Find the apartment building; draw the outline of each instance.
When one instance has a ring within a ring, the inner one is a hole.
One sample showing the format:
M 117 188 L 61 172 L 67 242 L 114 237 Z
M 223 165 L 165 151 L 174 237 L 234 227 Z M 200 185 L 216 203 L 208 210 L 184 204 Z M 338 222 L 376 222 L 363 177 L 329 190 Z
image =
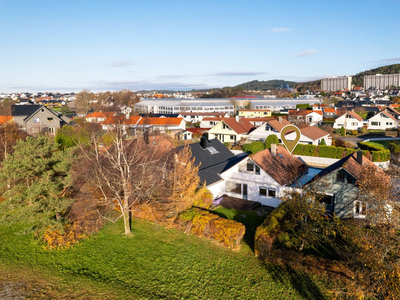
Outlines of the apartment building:
M 350 76 L 333 76 L 329 78 L 323 78 L 321 81 L 321 90 L 325 91 L 326 92 L 330 92 L 348 89 L 349 90 L 351 90 L 352 77 Z
M 364 89 L 390 89 L 391 86 L 395 86 L 396 88 L 400 86 L 400 74 L 389 74 L 381 75 L 383 74 L 378 74 L 376 75 L 372 75 L 364 76 Z

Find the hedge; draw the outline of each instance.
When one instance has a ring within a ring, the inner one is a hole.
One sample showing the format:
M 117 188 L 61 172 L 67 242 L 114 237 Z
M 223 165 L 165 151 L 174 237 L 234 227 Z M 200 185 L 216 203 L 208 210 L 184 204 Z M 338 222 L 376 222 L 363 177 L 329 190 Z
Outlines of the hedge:
M 242 146 L 244 152 L 248 152 L 253 154 L 261 151 L 265 149 L 265 146 L 263 142 L 259 141 L 254 141 L 256 142 L 249 143 Z
M 298 144 L 291 154 L 298 155 L 321 157 L 339 159 L 343 158 L 348 155 L 349 155 L 358 151 L 354 149 L 333 146 L 319 145 L 320 146 L 310 145 Z M 381 162 L 390 160 L 391 154 L 389 150 L 372 146 L 365 143 L 359 142 L 358 145 L 363 151 L 363 155 L 374 162 Z M 256 153 L 264 150 L 261 146 L 262 142 L 256 142 L 251 143 L 243 145 L 243 151 L 252 153 Z

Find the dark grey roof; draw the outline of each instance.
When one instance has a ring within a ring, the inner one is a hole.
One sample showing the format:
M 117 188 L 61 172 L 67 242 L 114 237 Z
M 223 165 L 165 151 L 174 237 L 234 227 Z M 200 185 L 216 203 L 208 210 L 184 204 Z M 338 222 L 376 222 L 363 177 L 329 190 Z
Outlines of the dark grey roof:
M 192 155 L 195 159 L 195 164 L 200 167 L 198 172 L 201 182 L 206 182 L 206 186 L 220 181 L 222 179 L 219 174 L 233 166 L 235 164 L 247 157 L 247 155 L 236 156 L 225 146 L 217 139 L 212 140 L 207 142 L 206 147 L 213 147 L 217 152 L 213 154 L 208 150 L 204 149 L 200 146 L 200 142 L 191 144 L 188 145 L 192 153 Z
M 28 116 L 32 114 L 38 110 L 41 106 L 42 105 L 12 105 L 11 108 L 11 116 Z

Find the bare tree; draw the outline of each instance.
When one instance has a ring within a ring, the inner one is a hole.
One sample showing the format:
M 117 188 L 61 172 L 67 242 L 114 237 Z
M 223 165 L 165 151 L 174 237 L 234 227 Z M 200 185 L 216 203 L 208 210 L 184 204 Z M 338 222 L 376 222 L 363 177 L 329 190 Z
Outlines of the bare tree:
M 91 103 L 94 97 L 93 93 L 92 93 L 88 90 L 84 90 L 77 94 L 76 95 L 76 104 L 79 111 L 80 112 L 86 115 L 90 109 Z
M 163 182 L 165 177 L 166 163 L 163 156 L 159 154 L 158 147 L 152 144 L 148 144 L 142 139 L 137 138 L 125 139 L 124 119 L 117 116 L 115 123 L 107 132 L 112 143 L 110 147 L 101 147 L 100 136 L 92 135 L 90 146 L 88 147 L 83 144 L 78 144 L 85 158 L 91 163 L 93 170 L 91 176 L 91 181 L 100 195 L 99 204 L 119 211 L 124 221 L 125 234 L 129 235 L 131 232 L 131 210 L 133 206 L 144 205 L 151 201 L 156 201 L 161 197 L 158 188 Z

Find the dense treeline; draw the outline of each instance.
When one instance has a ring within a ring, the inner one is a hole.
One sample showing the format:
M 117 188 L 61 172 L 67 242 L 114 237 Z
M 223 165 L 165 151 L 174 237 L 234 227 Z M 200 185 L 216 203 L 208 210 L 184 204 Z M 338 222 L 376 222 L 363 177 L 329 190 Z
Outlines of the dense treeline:
M 389 65 L 376 68 L 361 72 L 352 77 L 352 83 L 356 86 L 363 86 L 364 80 L 364 76 L 368 75 L 385 74 L 396 74 L 400 73 L 400 64 L 391 64 L 393 65 Z

